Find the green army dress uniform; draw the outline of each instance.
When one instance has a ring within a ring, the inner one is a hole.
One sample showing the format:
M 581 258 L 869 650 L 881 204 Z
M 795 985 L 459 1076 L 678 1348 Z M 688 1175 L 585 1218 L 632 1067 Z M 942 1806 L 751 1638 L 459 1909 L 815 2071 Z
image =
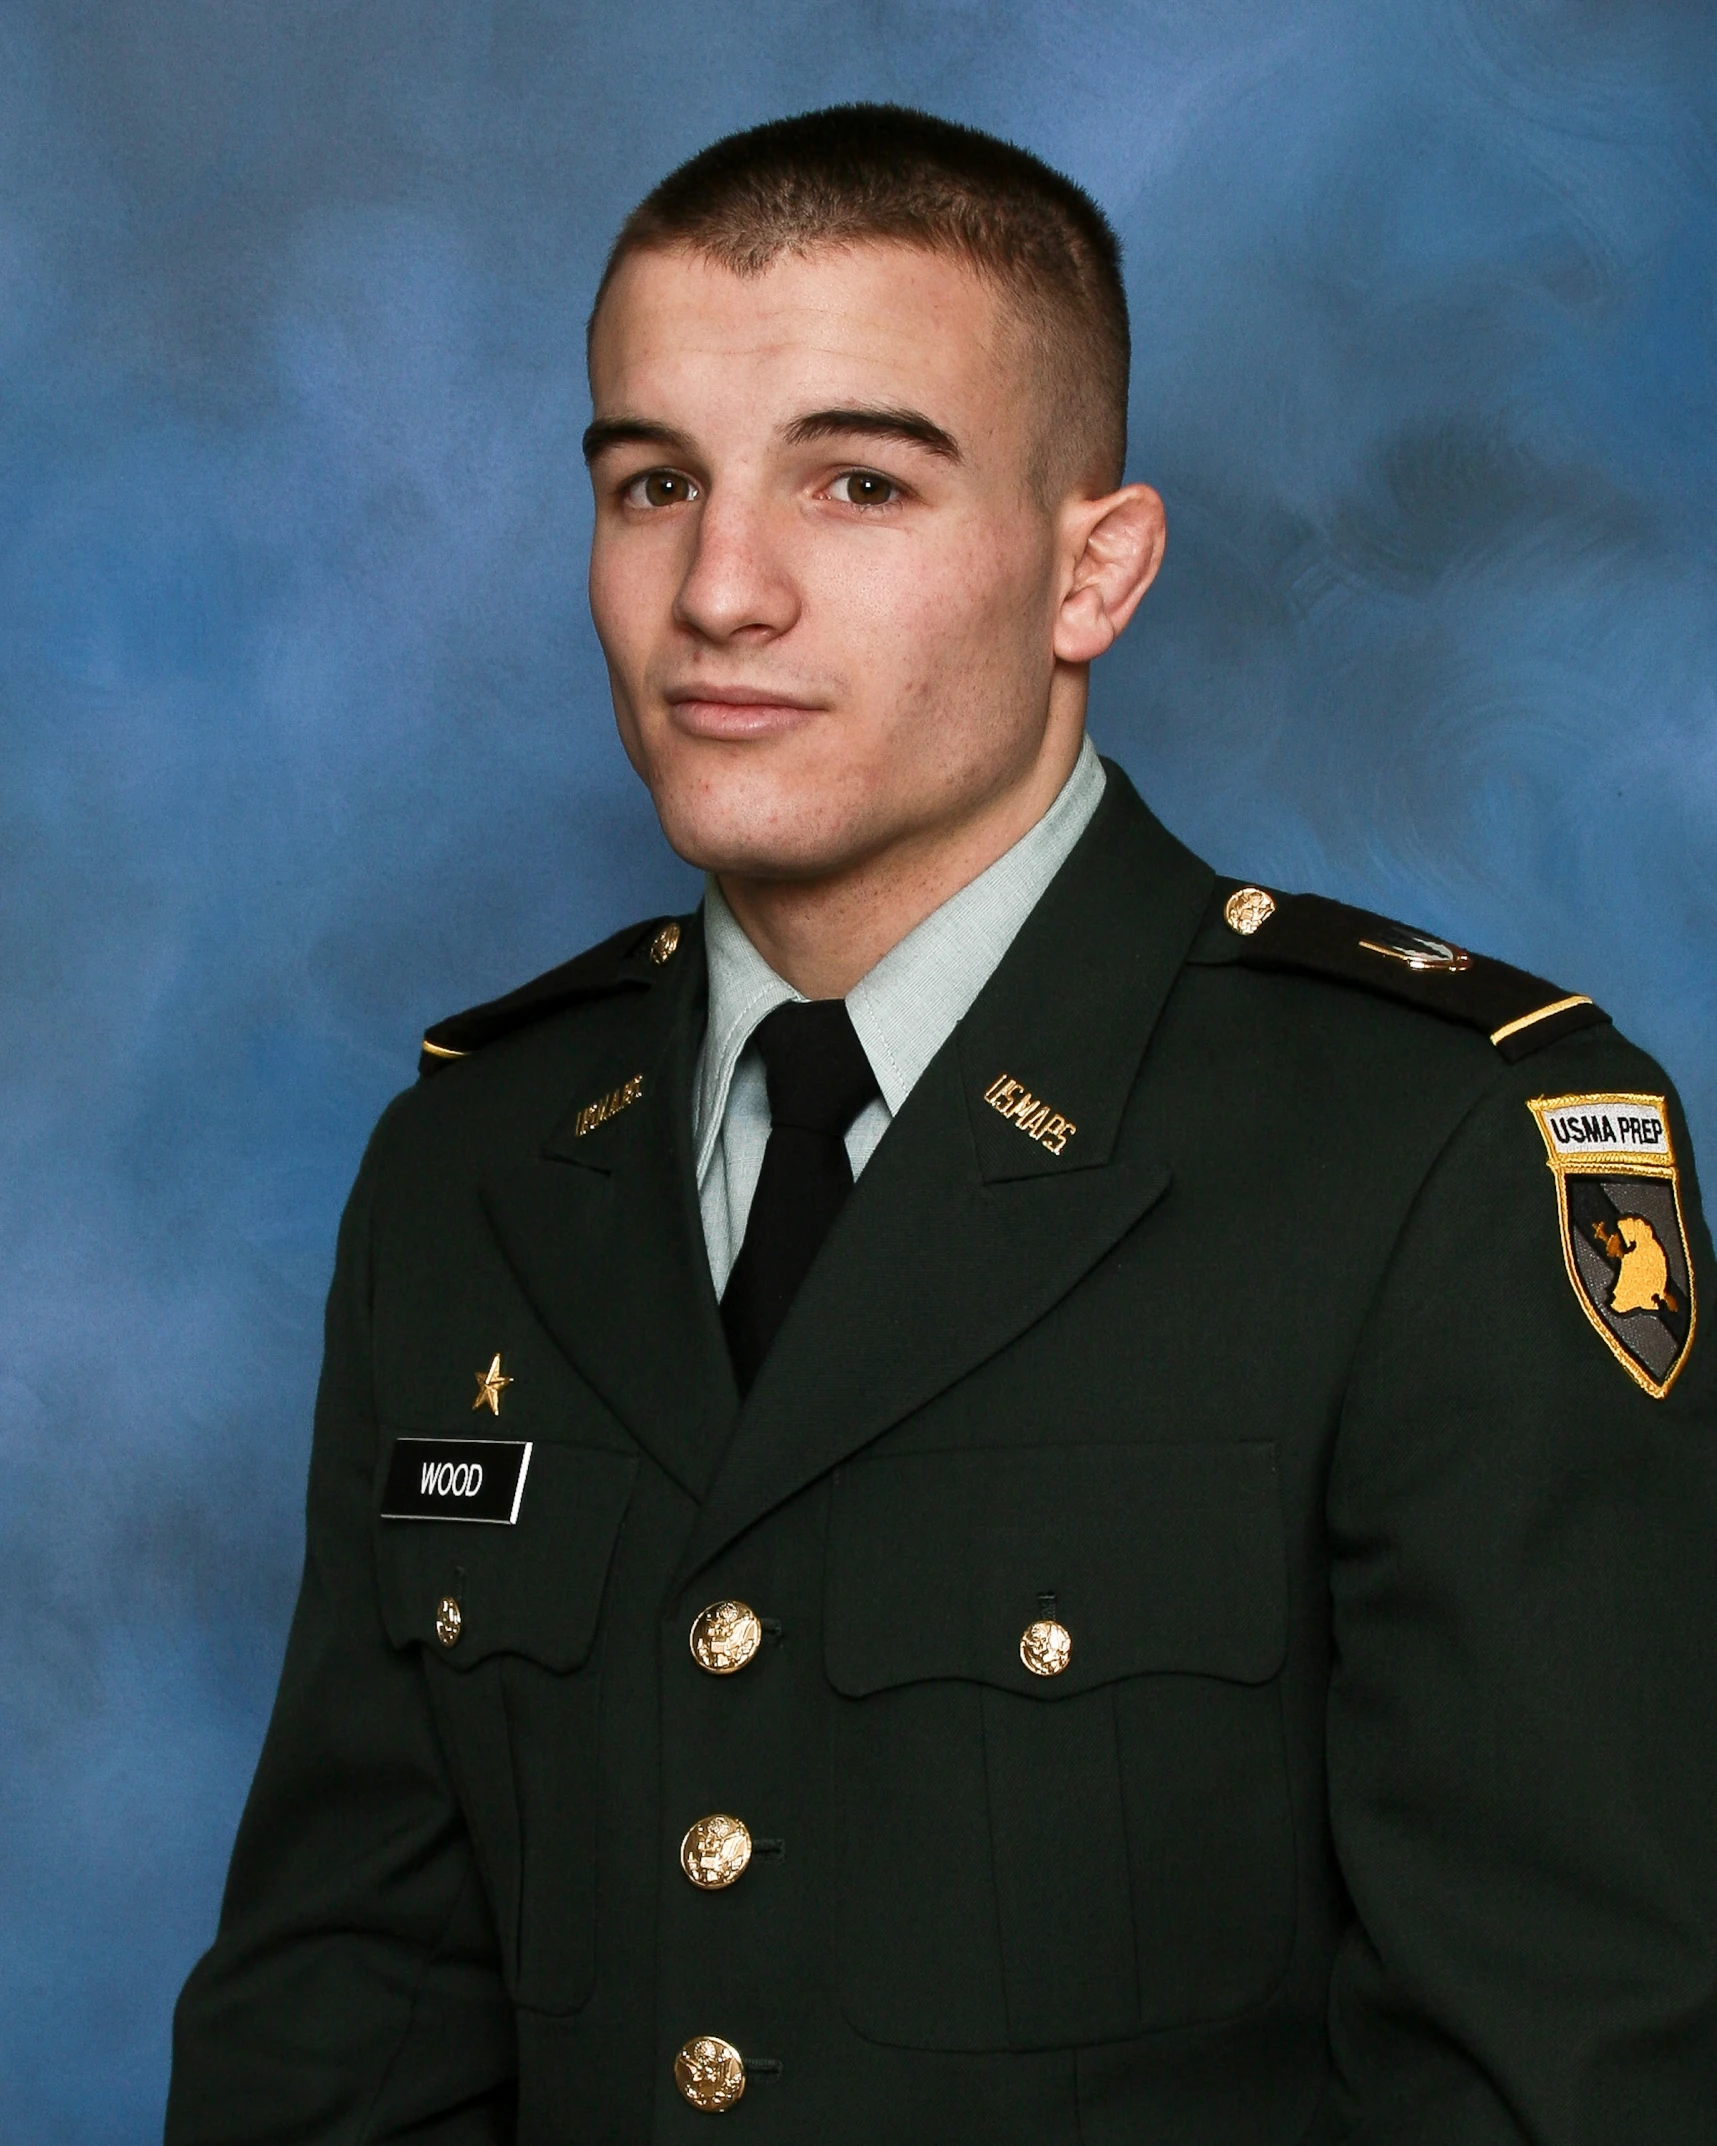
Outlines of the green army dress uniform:
M 1696 1285 L 1712 1271 L 1681 1110 L 1659 1071 L 1582 1000 L 1333 905 L 1219 884 L 1111 772 L 1094 821 L 866 1167 L 741 1406 L 701 1238 L 688 1102 L 706 991 L 699 920 L 641 926 L 505 1002 L 431 1032 L 433 1077 L 390 1107 L 343 1222 L 311 1472 L 304 1588 L 215 1943 L 180 2000 L 168 2141 L 782 2142 L 782 2146 L 1506 2146 L 1685 2146 L 1717 2135 L 1717 1357 L 1696 1342 Z M 383 1512 L 444 1510 L 477 1438 L 516 1508 L 484 1523 Z

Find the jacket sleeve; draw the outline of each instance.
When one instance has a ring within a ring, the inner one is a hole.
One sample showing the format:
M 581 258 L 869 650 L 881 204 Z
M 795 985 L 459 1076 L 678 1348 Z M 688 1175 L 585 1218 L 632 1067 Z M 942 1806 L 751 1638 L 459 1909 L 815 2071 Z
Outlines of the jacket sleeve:
M 1610 1033 L 1560 1043 L 1502 1074 L 1451 1141 L 1419 1192 L 1374 1306 L 1350 1384 L 1328 1489 L 1335 1652 L 1328 1715 L 1331 1820 L 1355 1914 L 1331 1986 L 1332 2079 L 1322 2136 L 1363 2146 L 1617 2146 L 1711 2138 L 1717 2127 L 1717 1352 L 1696 1324 L 1677 1380 L 1655 1400 L 1626 1373 L 1582 1307 L 1565 1263 L 1556 1181 L 1528 1097 L 1582 1092 L 1667 1093 L 1659 1070 Z M 1713 1278 L 1684 1119 L 1670 1095 L 1681 1204 L 1697 1295 Z
M 177 2006 L 166 2146 L 241 2146 L 241 2142 L 413 2140 L 423 2146 L 492 2146 L 511 2138 L 515 2043 L 492 1923 L 417 1662 L 389 1646 L 378 1607 L 372 1515 L 377 1446 L 369 1352 L 371 1219 L 389 1120 L 382 1120 L 345 1211 L 330 1299 L 309 1481 L 305 1567 L 272 1719 L 238 1835 L 215 1944 L 193 1972 Z

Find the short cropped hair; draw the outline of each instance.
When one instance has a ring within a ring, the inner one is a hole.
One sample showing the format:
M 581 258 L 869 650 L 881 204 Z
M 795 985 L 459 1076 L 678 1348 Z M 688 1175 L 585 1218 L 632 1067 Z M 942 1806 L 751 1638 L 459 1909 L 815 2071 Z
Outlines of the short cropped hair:
M 634 253 L 690 250 L 743 277 L 761 274 L 783 256 L 883 241 L 956 257 L 993 285 L 1025 330 L 1037 370 L 1059 407 L 1058 438 L 1044 441 L 1037 481 L 1093 482 L 1099 491 L 1120 483 L 1125 458 L 1130 340 L 1119 240 L 1100 208 L 1079 186 L 1015 144 L 917 110 L 884 104 L 849 104 L 778 120 L 717 140 L 664 178 L 627 218 L 610 252 L 591 318 L 622 263 Z

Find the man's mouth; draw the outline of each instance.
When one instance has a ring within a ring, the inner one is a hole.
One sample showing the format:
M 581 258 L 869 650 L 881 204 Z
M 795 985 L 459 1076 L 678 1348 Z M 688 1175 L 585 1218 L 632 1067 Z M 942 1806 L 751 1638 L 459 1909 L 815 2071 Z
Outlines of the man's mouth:
M 761 687 L 741 684 L 728 686 L 700 685 L 671 688 L 665 695 L 674 727 L 689 736 L 721 740 L 742 740 L 783 734 L 802 727 L 822 710 L 818 703 Z

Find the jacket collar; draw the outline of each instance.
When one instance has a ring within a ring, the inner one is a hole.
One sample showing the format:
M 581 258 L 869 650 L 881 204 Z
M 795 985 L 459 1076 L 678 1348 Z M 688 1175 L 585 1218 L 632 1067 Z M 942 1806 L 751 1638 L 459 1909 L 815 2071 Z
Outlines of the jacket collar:
M 506 1257 L 544 1327 L 600 1399 L 661 1467 L 694 1498 L 703 1496 L 731 1431 L 739 1400 L 704 1248 L 694 1174 L 691 1097 L 705 1014 L 705 960 L 700 920 L 693 918 L 684 930 L 678 956 L 641 1001 L 617 1055 L 588 1086 L 617 1098 L 640 1075 L 635 1098 L 592 1125 L 588 1111 L 600 1093 L 581 1094 L 551 1128 L 537 1157 L 519 1168 L 491 1173 L 481 1187 L 482 1206 Z
M 606 1406 L 701 1508 L 680 1574 L 687 1582 L 756 1521 L 927 1402 L 1043 1317 L 1159 1198 L 1169 1182 L 1165 1128 L 1129 1122 L 1126 1110 L 1150 1036 L 1206 908 L 1214 877 L 1151 816 L 1122 771 L 1110 764 L 1108 789 L 1090 825 L 976 1002 L 913 1090 L 844 1207 L 743 1406 L 739 1404 L 704 1247 L 695 1181 L 691 1102 L 707 989 L 701 928 L 689 927 L 676 962 L 642 1000 L 612 1083 L 644 1075 L 636 1101 L 581 1135 L 577 1106 L 557 1122 L 534 1161 L 485 1181 L 482 1201 L 501 1246 L 545 1327 Z
M 1089 827 L 961 1025 L 919 1082 L 854 1189 L 749 1393 L 694 1530 L 680 1576 L 687 1581 L 761 1517 L 928 1401 L 1044 1316 L 1161 1195 L 1169 1180 L 1161 1127 L 1128 1124 L 1125 1112 L 1147 1044 L 1209 899 L 1213 874 L 1157 823 L 1120 769 L 1110 766 L 1108 790 Z

